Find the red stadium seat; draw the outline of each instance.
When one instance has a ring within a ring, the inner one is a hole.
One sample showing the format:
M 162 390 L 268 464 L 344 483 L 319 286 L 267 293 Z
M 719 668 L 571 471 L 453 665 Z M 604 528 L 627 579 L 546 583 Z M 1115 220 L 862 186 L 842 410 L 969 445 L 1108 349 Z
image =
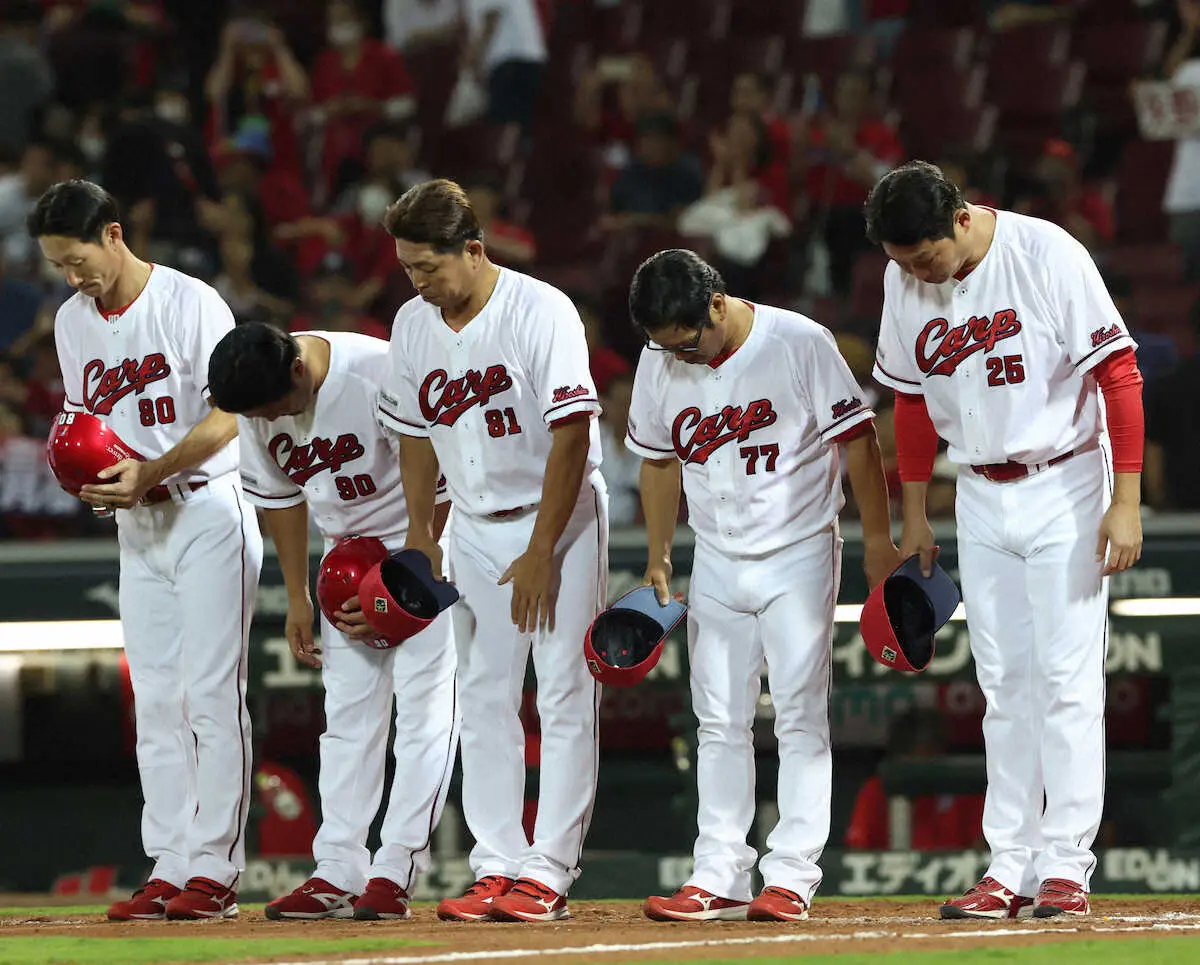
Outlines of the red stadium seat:
M 871 46 L 869 38 L 844 34 L 813 38 L 804 38 L 788 42 L 783 65 L 784 70 L 793 76 L 797 91 L 802 90 L 804 78 L 811 75 L 816 77 L 826 97 L 831 97 L 836 85 L 837 78 L 847 70 L 868 68 Z
M 901 114 L 900 135 L 910 157 L 935 159 L 951 152 L 964 152 L 968 154 L 981 154 L 989 150 L 995 137 L 998 112 L 993 105 L 985 104 L 977 106 L 951 100 L 935 101 L 925 99 L 912 104 Z
M 1048 138 L 1061 136 L 1064 113 L 1078 105 L 1087 71 L 1080 63 L 1050 64 L 1022 63 L 1018 61 L 994 66 L 989 72 L 986 97 L 999 108 L 997 140 L 1019 160 L 1028 160 L 1037 156 Z
M 1137 289 L 1134 295 L 1136 309 L 1137 327 L 1150 332 L 1172 333 L 1176 329 L 1188 326 L 1192 310 L 1200 297 L 1200 285 L 1176 284 L 1167 286 L 1156 285 Z
M 733 0 L 727 4 L 726 29 L 725 35 L 732 39 L 750 36 L 799 36 L 808 0 Z
M 951 2 L 944 0 L 910 0 L 909 10 L 906 19 L 910 26 L 929 26 L 938 27 L 961 26 L 980 26 L 986 24 L 982 0 L 955 0 Z
M 1178 283 L 1182 281 L 1184 268 L 1182 253 L 1174 243 L 1123 245 L 1115 247 L 1106 252 L 1104 259 L 1104 268 L 1126 277 L 1137 289 L 1144 286 Z
M 897 76 L 907 73 L 924 73 L 933 68 L 952 67 L 965 72 L 972 64 L 972 58 L 975 52 L 976 35 L 974 29 L 967 27 L 917 27 L 907 29 L 900 35 L 890 61 L 893 73 Z
M 1073 57 L 1083 62 L 1088 68 L 1088 84 L 1124 83 L 1154 71 L 1161 64 L 1167 33 L 1165 22 L 1108 23 L 1081 27 L 1072 44 Z
M 1118 240 L 1129 243 L 1148 242 L 1161 242 L 1167 238 L 1167 219 L 1162 210 L 1162 201 L 1175 150 L 1174 142 L 1151 142 L 1133 140 L 1125 148 L 1118 167 L 1117 176 L 1118 186 L 1116 204 Z
M 1029 26 L 991 35 L 988 47 L 988 64 L 992 70 L 1016 69 L 1022 67 L 1030 68 L 1042 64 L 1062 64 L 1067 61 L 1070 50 L 1070 28 L 1059 24 L 1043 24 Z

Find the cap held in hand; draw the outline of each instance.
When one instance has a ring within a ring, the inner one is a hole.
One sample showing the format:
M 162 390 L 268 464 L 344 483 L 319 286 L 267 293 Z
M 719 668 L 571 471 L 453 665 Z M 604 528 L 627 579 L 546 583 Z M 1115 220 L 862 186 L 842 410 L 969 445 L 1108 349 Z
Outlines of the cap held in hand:
M 860 630 L 867 649 L 875 659 L 886 666 L 903 671 L 920 672 L 927 668 L 934 655 L 936 633 L 950 618 L 961 601 L 959 589 L 947 573 L 935 562 L 928 578 L 922 575 L 919 555 L 913 555 L 906 560 L 872 591 L 860 615 Z
M 459 599 L 459 594 L 454 584 L 435 579 L 429 557 L 417 549 L 405 549 L 389 556 L 371 568 L 363 579 L 359 592 L 359 601 L 367 623 L 385 637 L 399 643 L 418 633 L 430 624 L 436 617 Z
M 655 587 L 648 585 L 632 589 L 596 617 L 585 635 L 584 652 L 588 668 L 599 682 L 615 686 L 632 686 L 642 681 L 660 658 L 664 640 L 686 615 L 687 607 L 683 602 L 671 601 L 664 605 L 659 603 Z

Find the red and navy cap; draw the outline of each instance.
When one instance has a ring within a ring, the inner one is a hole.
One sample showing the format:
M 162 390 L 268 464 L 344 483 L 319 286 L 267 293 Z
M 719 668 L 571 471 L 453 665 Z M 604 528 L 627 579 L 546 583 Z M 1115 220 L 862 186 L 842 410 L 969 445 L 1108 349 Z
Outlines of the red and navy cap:
M 372 567 L 363 578 L 359 591 L 359 601 L 367 623 L 386 638 L 399 643 L 418 633 L 426 627 L 442 612 L 459 600 L 459 594 L 454 584 L 436 579 L 428 556 L 416 549 L 406 549 L 390 555 Z
M 640 682 L 658 662 L 665 639 L 686 615 L 687 607 L 682 602 L 671 600 L 665 606 L 658 602 L 655 587 L 647 585 L 636 588 L 624 595 L 596 617 L 585 635 L 584 648 L 585 660 L 590 671 L 599 682 L 616 686 L 632 686 Z
M 907 559 L 871 592 L 860 616 L 860 630 L 867 649 L 875 659 L 886 666 L 903 671 L 920 672 L 927 668 L 934 654 L 936 633 L 950 618 L 961 601 L 959 589 L 947 573 L 935 562 L 928 577 L 922 576 L 919 554 Z

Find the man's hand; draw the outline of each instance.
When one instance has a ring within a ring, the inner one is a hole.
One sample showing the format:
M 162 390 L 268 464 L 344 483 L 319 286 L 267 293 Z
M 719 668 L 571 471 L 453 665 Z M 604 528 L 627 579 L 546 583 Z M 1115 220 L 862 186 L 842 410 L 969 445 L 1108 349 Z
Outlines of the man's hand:
M 98 473 L 98 478 L 113 481 L 100 484 L 83 486 L 80 491 L 80 498 L 91 505 L 109 509 L 129 509 L 134 507 L 159 480 L 155 463 L 131 459 L 124 459 Z
M 554 627 L 551 587 L 554 574 L 553 555 L 527 548 L 525 553 L 513 561 L 498 581 L 498 585 L 512 584 L 511 619 L 521 632 L 533 632 L 536 628 Z
M 320 650 L 316 645 L 313 633 L 314 609 L 310 599 L 290 601 L 286 618 L 285 633 L 292 654 L 299 663 L 315 668 L 321 668 Z
M 888 576 L 906 558 L 891 540 L 889 536 L 864 539 L 864 569 L 868 582 L 868 588 L 872 590 Z
M 919 521 L 905 520 L 899 549 L 900 560 L 906 559 L 915 553 L 920 553 L 920 563 L 922 575 L 929 578 L 933 565 L 941 548 L 934 543 L 934 535 L 927 518 L 921 517 Z
M 410 536 L 406 543 L 404 548 L 418 550 L 429 558 L 433 575 L 438 581 L 443 581 L 443 554 L 440 545 L 436 542 L 427 540 L 415 539 Z
M 668 559 L 648 564 L 643 579 L 643 585 L 651 585 L 655 588 L 657 600 L 661 606 L 666 606 L 670 599 L 670 580 L 673 572 L 672 565 Z
M 353 596 L 344 603 L 341 609 L 334 613 L 335 620 L 334 625 L 341 632 L 352 639 L 362 641 L 373 640 L 381 635 L 368 624 L 357 596 Z
M 1139 508 L 1134 504 L 1112 503 L 1102 518 L 1095 562 L 1104 562 L 1107 554 L 1107 562 L 1101 575 L 1107 576 L 1130 569 L 1140 558 L 1142 545 L 1142 531 Z

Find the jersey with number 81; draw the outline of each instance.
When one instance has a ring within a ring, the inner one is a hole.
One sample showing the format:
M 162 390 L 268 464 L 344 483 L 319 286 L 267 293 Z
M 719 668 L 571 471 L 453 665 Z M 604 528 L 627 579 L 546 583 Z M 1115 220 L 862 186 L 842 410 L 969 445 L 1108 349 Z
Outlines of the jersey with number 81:
M 980 263 L 967 277 L 937 285 L 921 283 L 890 262 L 885 273 L 885 299 L 874 378 L 903 394 L 923 395 L 934 427 L 949 444 L 949 459 L 959 464 L 1042 463 L 1093 441 L 1101 429 L 1096 383 L 1083 376 L 1111 353 L 1135 346 L 1087 250 L 1062 229 L 1048 222 L 1000 210 L 992 245 Z
M 105 318 L 93 298 L 78 292 L 60 306 L 55 320 L 55 340 L 61 367 L 67 410 L 87 411 L 102 419 L 130 448 L 153 460 L 179 443 L 211 411 L 207 399 L 207 364 L 212 348 L 234 324 L 232 313 L 216 291 L 203 282 L 166 266 L 155 264 L 142 294 L 121 312 Z M 237 468 L 238 444 L 224 447 L 203 463 L 168 482 L 213 479 Z
M 377 420 L 378 388 L 391 371 L 387 342 L 357 333 L 310 332 L 297 334 L 322 338 L 330 345 L 329 369 L 309 412 L 271 420 L 238 416 L 242 442 L 242 486 L 250 502 L 267 509 L 281 509 L 307 502 L 314 521 L 324 537 L 335 540 L 349 534 L 370 535 L 386 540 L 403 538 L 408 529 L 408 516 L 400 479 L 398 438 Z
M 379 397 L 382 421 L 402 434 L 431 439 L 456 510 L 479 516 L 539 503 L 552 441 L 550 425 L 566 417 L 597 414 L 600 408 L 590 370 L 585 335 L 577 310 L 566 294 L 534 278 L 503 268 L 485 308 L 458 333 L 447 326 L 438 308 L 416 297 L 398 309 L 390 342 L 394 370 Z M 595 469 L 600 463 L 599 434 L 593 419 L 587 471 Z
M 728 556 L 759 556 L 786 547 L 831 525 L 843 502 L 836 439 L 874 416 L 829 331 L 815 322 L 790 311 L 755 304 L 753 326 L 744 344 L 716 367 L 682 362 L 665 352 L 644 350 L 636 373 L 626 443 L 632 452 L 651 460 L 678 459 L 683 463 L 683 483 L 696 540 Z

